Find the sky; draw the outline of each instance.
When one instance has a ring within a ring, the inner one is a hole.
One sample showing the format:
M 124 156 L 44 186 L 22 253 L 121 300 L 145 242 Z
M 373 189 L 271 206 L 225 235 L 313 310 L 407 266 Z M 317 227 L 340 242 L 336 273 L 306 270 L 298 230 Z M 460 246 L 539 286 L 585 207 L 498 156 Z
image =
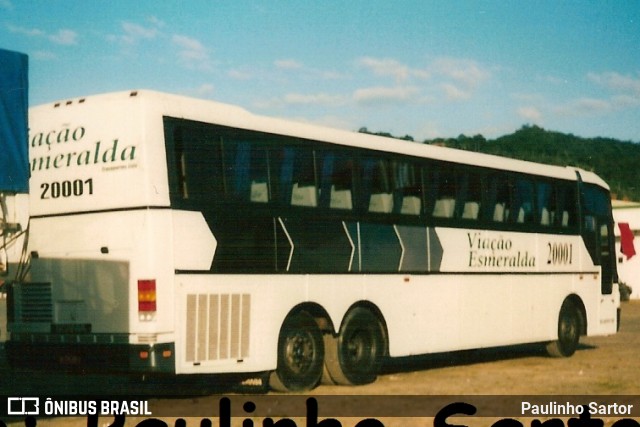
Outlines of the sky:
M 574 1 L 528 0 L 510 1 L 488 0 L 358 0 L 340 1 L 284 0 L 174 1 L 0 0 L 0 47 L 29 54 L 30 104 L 35 105 L 111 91 L 149 89 L 235 104 L 255 113 L 351 130 L 366 129 L 413 137 L 418 140 L 478 135 L 492 138 L 511 133 L 527 124 L 590 138 L 600 136 L 640 142 L 640 0 L 588 0 Z

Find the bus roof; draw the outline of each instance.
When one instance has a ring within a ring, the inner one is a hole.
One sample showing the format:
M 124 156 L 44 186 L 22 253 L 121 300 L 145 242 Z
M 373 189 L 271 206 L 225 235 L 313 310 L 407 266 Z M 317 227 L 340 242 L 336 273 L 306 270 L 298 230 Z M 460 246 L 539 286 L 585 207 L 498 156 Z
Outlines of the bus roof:
M 272 134 L 289 136 L 302 139 L 321 141 L 339 145 L 355 147 L 482 167 L 530 174 L 575 181 L 578 171 L 582 180 L 609 189 L 605 181 L 594 173 L 570 166 L 563 167 L 456 149 L 331 128 L 322 126 L 254 114 L 240 107 L 209 100 L 205 100 L 148 90 L 134 90 L 94 95 L 87 97 L 42 105 L 31 108 L 31 113 L 40 114 L 53 107 L 58 108 L 69 105 L 103 103 L 129 103 L 135 100 L 142 103 L 143 107 L 156 110 L 161 115 L 248 130 L 253 130 Z

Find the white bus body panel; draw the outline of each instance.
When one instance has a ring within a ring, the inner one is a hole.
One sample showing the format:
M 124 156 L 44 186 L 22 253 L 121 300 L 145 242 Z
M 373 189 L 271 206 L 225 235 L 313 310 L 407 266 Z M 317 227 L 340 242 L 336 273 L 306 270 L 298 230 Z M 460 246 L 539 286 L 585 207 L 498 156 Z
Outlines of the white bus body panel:
M 601 307 L 597 310 L 587 310 L 588 336 L 616 333 L 615 308 L 618 303 L 615 293 L 609 296 L 599 296 L 600 282 L 599 268 L 591 263 L 582 240 L 576 236 L 560 236 L 505 232 L 483 232 L 486 236 L 513 242 L 506 254 L 528 262 L 517 273 L 496 267 L 478 268 L 470 265 L 483 251 L 470 248 L 469 237 L 475 230 L 436 229 L 446 255 L 437 274 L 359 275 L 177 275 L 177 319 L 189 319 L 180 323 L 179 337 L 176 345 L 178 372 L 190 373 L 214 371 L 237 372 L 275 369 L 276 341 L 263 338 L 276 336 L 285 317 L 292 308 L 301 303 L 313 303 L 325 308 L 335 329 L 339 329 L 343 317 L 354 302 L 367 301 L 375 305 L 384 315 L 389 337 L 389 352 L 392 357 L 554 340 L 557 335 L 557 324 L 554 320 L 565 297 L 575 293 L 588 307 Z M 550 253 L 549 244 L 573 244 L 572 259 L 562 259 L 568 265 L 558 266 Z M 232 298 L 237 298 L 236 309 L 232 308 Z M 474 275 L 473 283 L 469 283 L 470 275 Z
M 203 216 L 200 212 L 192 212 L 172 210 L 173 237 L 172 235 L 175 270 L 198 270 L 203 271 L 209 269 L 213 261 L 217 243 Z

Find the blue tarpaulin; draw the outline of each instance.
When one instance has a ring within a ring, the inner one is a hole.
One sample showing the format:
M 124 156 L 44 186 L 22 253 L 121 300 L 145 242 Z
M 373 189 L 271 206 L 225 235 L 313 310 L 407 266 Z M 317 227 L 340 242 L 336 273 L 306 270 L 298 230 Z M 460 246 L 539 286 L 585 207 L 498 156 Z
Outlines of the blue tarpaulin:
M 0 49 L 0 192 L 28 193 L 29 166 L 28 153 L 28 58 L 26 54 Z

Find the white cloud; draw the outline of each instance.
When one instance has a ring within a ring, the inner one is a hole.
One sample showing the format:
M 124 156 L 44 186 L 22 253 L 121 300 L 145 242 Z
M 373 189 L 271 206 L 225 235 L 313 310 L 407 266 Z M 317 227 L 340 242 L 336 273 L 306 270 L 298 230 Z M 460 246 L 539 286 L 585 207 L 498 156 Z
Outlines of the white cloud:
M 343 74 L 335 71 L 318 69 L 306 66 L 305 64 L 297 60 L 289 58 L 290 59 L 283 59 L 275 60 L 273 63 L 276 69 L 286 72 L 298 72 L 297 76 L 313 79 L 332 80 L 336 80 L 344 78 Z
M 197 39 L 190 37 L 176 34 L 172 36 L 172 44 L 180 49 L 177 54 L 187 68 L 198 69 L 206 71 L 209 71 L 213 68 L 207 48 Z
M 29 37 L 35 37 L 48 38 L 51 42 L 62 45 L 77 45 L 78 35 L 75 31 L 68 29 L 61 29 L 51 35 L 42 30 L 37 28 L 29 28 L 17 26 L 9 24 L 7 28 L 10 32 L 23 35 Z
M 453 101 L 464 100 L 471 98 L 472 94 L 468 90 L 464 90 L 457 86 L 453 84 L 449 83 L 445 83 L 441 85 L 441 87 L 445 94 L 446 99 Z
M 435 121 L 427 121 L 417 132 L 417 138 L 421 140 L 429 139 L 430 140 L 442 137 L 445 135 L 440 129 L 440 125 Z
M 612 111 L 612 104 L 607 100 L 595 98 L 583 97 L 569 102 L 554 108 L 554 112 L 560 115 L 573 117 L 578 116 L 588 116 L 605 114 Z
M 147 20 L 151 25 L 147 26 L 132 22 L 126 21 L 121 21 L 120 26 L 122 33 L 118 35 L 107 35 L 107 40 L 121 43 L 128 46 L 135 45 L 144 40 L 152 40 L 158 37 L 160 34 L 159 28 L 164 25 L 161 21 L 152 17 Z
M 198 87 L 195 91 L 195 95 L 199 96 L 200 97 L 206 97 L 211 95 L 214 93 L 215 89 L 214 85 L 207 83 L 205 83 Z
M 129 42 L 135 42 L 141 39 L 151 39 L 155 38 L 158 33 L 158 29 L 151 27 L 145 27 L 138 24 L 125 21 L 121 23 L 122 28 L 124 32 L 123 40 Z
M 386 87 L 380 86 L 378 87 L 374 87 L 359 89 L 355 91 L 353 96 L 355 101 L 359 104 L 368 105 L 404 102 L 414 99 L 416 99 L 420 89 L 414 86 L 406 86 Z
M 587 78 L 592 81 L 609 89 L 616 92 L 624 92 L 626 93 L 631 92 L 640 97 L 640 76 L 634 77 L 629 75 L 625 75 L 615 72 L 606 72 L 604 73 L 588 73 Z
M 146 20 L 150 23 L 155 27 L 157 28 L 161 28 L 165 26 L 165 22 L 161 20 L 155 16 L 151 16 Z
M 553 75 L 547 75 L 539 77 L 538 78 L 538 79 L 549 84 L 555 85 L 559 85 L 566 84 L 568 83 L 567 79 L 562 77 L 558 77 Z
M 640 106 L 640 96 L 624 95 L 618 95 L 611 98 L 611 102 L 614 108 L 624 109 L 627 108 L 631 108 L 635 107 Z
M 580 98 L 573 102 L 573 107 L 575 107 L 576 111 L 583 112 L 588 114 L 592 113 L 596 113 L 607 112 L 611 110 L 612 106 L 610 102 L 606 100 L 593 98 L 586 98 Z
M 568 101 L 551 109 L 554 114 L 571 117 L 583 117 L 600 116 L 615 113 L 621 111 L 640 107 L 640 76 L 625 75 L 615 72 L 609 72 L 597 73 L 591 72 L 586 75 L 587 80 L 594 83 L 610 92 L 610 96 L 596 97 L 585 96 Z
M 66 45 L 73 45 L 77 44 L 78 34 L 74 31 L 67 29 L 61 29 L 56 33 L 49 36 L 49 39 L 53 42 L 57 44 Z
M 268 110 L 284 108 L 288 106 L 312 106 L 335 107 L 339 107 L 350 104 L 353 101 L 348 96 L 324 93 L 304 94 L 300 93 L 289 93 L 283 96 L 266 99 L 255 100 L 252 105 L 257 109 L 270 109 Z
M 347 101 L 344 96 L 323 93 L 311 94 L 305 94 L 292 93 L 285 95 L 284 102 L 288 104 L 309 105 L 339 106 L 344 105 Z
M 420 91 L 427 90 L 432 93 L 440 92 L 441 96 L 448 101 L 459 101 L 471 99 L 478 88 L 484 81 L 490 78 L 491 74 L 484 66 L 473 60 L 467 59 L 443 57 L 434 59 L 428 66 L 423 68 L 410 66 L 392 58 L 362 57 L 356 60 L 356 65 L 368 70 L 376 76 L 392 78 L 396 82 L 395 86 L 388 87 L 384 86 L 362 89 L 356 92 L 355 97 L 356 101 L 362 104 L 385 102 L 413 100 Z M 422 102 L 434 102 L 434 100 L 425 98 Z
M 282 60 L 278 60 L 274 61 L 274 66 L 275 64 L 276 68 L 287 70 L 296 70 L 301 69 L 305 66 L 301 63 L 293 59 L 280 59 Z
M 522 103 L 530 103 L 539 104 L 545 101 L 545 98 L 543 94 L 539 93 L 516 92 L 511 94 L 510 93 L 510 97 L 515 100 Z
M 250 80 L 254 77 L 253 76 L 250 72 L 242 70 L 236 69 L 232 69 L 227 71 L 227 76 L 235 80 L 246 81 L 246 80 Z
M 425 70 L 412 68 L 394 59 L 388 58 L 361 57 L 356 61 L 358 65 L 367 69 L 379 76 L 387 76 L 395 78 L 396 81 L 405 81 L 411 77 L 416 77 L 422 79 L 428 79 L 431 75 Z
M 541 111 L 537 108 L 532 106 L 524 106 L 526 107 L 521 107 L 517 109 L 517 114 L 521 117 L 533 123 L 539 123 L 542 119 L 542 115 Z
M 30 55 L 33 59 L 46 61 L 53 60 L 57 59 L 58 58 L 56 54 L 52 52 L 48 51 L 35 51 Z
M 279 109 L 285 107 L 285 105 L 282 99 L 277 97 L 272 97 L 270 98 L 257 98 L 252 101 L 252 108 L 259 110 L 267 110 L 271 111 L 275 109 Z
M 28 28 L 16 26 L 10 24 L 10 25 L 7 26 L 8 30 L 13 33 L 20 34 L 30 37 L 35 37 L 46 36 L 45 32 L 39 29 L 33 28 Z
M 198 52 L 198 54 L 204 53 L 206 49 L 201 42 L 196 39 L 187 36 L 181 35 L 175 35 L 171 38 L 173 43 L 181 48 L 186 51 L 194 52 Z
M 470 88 L 474 88 L 490 77 L 491 73 L 474 60 L 444 57 L 436 59 L 432 65 L 434 72 L 441 76 L 443 76 L 464 84 Z

